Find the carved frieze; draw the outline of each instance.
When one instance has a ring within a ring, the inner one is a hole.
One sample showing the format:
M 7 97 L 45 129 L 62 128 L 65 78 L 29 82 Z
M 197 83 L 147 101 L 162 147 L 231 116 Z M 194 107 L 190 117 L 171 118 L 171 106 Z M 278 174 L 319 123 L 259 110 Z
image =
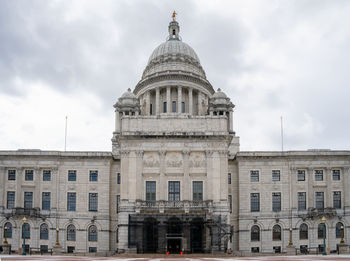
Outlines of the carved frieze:
M 183 158 L 182 153 L 176 152 L 168 152 L 166 155 L 166 166 L 170 168 L 178 168 L 182 167 L 183 163 Z
M 159 167 L 160 165 L 159 155 L 158 152 L 145 152 L 143 156 L 143 166 L 146 168 L 152 168 Z
M 192 168 L 205 168 L 206 166 L 206 160 L 205 153 L 203 152 L 192 152 L 190 153 L 189 162 L 189 167 Z

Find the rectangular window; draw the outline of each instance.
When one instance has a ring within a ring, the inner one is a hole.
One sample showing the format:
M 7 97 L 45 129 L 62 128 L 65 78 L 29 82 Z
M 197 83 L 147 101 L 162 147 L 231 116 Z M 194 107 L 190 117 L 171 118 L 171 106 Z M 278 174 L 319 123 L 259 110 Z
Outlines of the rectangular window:
M 12 169 L 8 170 L 8 180 L 16 180 L 16 170 Z
M 184 113 L 185 113 L 185 102 L 182 102 L 181 105 L 181 112 Z
M 231 173 L 228 173 L 228 184 L 231 184 Z
M 316 206 L 317 209 L 324 209 L 324 192 L 315 192 Z
M 305 181 L 305 170 L 297 170 L 297 180 L 300 181 Z
M 24 208 L 27 209 L 31 209 L 33 205 L 33 192 L 24 192 Z
M 75 247 L 73 246 L 67 246 L 67 253 L 74 253 L 75 249 Z
M 280 170 L 272 170 L 272 181 L 280 181 Z
M 251 250 L 252 253 L 259 253 L 259 247 L 252 247 Z
M 51 181 L 51 170 L 43 170 L 43 181 Z
M 228 201 L 230 212 L 231 214 L 232 212 L 232 195 L 228 195 Z
M 259 212 L 260 210 L 260 194 L 258 193 L 251 193 L 250 196 L 251 208 L 251 212 Z
M 251 170 L 250 173 L 250 178 L 251 182 L 259 182 L 259 171 L 257 170 Z
M 272 210 L 277 212 L 280 211 L 281 211 L 281 193 L 279 192 L 276 192 L 272 193 Z
M 334 191 L 333 194 L 333 207 L 337 209 L 340 209 L 341 207 L 341 192 L 339 191 Z
M 96 182 L 98 181 L 98 171 L 94 170 L 92 170 L 94 171 L 90 170 L 89 181 Z
M 323 181 L 323 170 L 315 170 L 315 181 Z
M 121 184 L 121 177 L 120 173 L 117 173 L 117 184 Z
M 97 247 L 89 247 L 89 253 L 96 253 L 97 251 Z
M 146 181 L 146 200 L 150 201 L 151 199 L 152 201 L 156 200 L 156 182 L 154 181 Z
M 48 253 L 48 245 L 40 245 L 40 253 Z
M 306 192 L 298 192 L 298 210 L 306 210 Z
M 51 206 L 51 193 L 49 192 L 42 192 L 42 210 L 50 210 Z
M 273 252 L 276 253 L 281 253 L 281 246 L 274 246 L 273 248 Z
M 176 101 L 173 101 L 172 104 L 172 111 L 173 113 L 176 112 Z
M 163 112 L 166 113 L 167 111 L 167 102 L 163 102 Z
M 68 181 L 76 181 L 76 170 L 68 170 Z
M 153 107 L 151 103 L 150 105 L 150 115 L 154 114 L 153 113 L 153 108 L 151 107 Z
M 67 195 L 67 211 L 76 211 L 76 193 L 74 192 L 68 192 Z
M 25 180 L 28 181 L 33 181 L 34 175 L 34 171 L 32 170 L 25 170 Z
M 11 209 L 15 207 L 15 192 L 13 191 L 8 191 L 7 194 L 7 209 Z
M 168 196 L 168 200 L 171 201 L 179 201 L 180 199 L 180 181 L 169 181 L 168 186 L 169 184 Z
M 119 212 L 120 202 L 120 195 L 117 195 L 116 202 L 116 212 L 118 213 Z
M 201 181 L 193 181 L 193 200 L 196 201 L 202 201 L 203 199 L 203 182 Z
M 332 177 L 334 181 L 339 181 L 340 179 L 340 170 L 338 169 L 334 170 L 332 170 Z
M 98 193 L 89 193 L 89 211 L 97 211 L 98 209 Z

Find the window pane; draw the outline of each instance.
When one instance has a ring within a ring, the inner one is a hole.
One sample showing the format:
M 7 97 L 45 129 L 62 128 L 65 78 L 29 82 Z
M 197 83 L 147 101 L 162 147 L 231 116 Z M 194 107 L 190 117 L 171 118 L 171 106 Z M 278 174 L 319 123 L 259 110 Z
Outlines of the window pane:
M 121 178 L 120 173 L 117 173 L 117 184 L 120 184 L 121 182 Z
M 280 170 L 272 170 L 272 181 L 280 181 Z
M 74 192 L 68 192 L 67 195 L 67 210 L 70 211 L 76 211 L 76 193 Z
M 74 225 L 69 225 L 67 228 L 67 241 L 76 241 L 76 230 Z
M 252 170 L 251 172 L 250 170 L 251 182 L 259 182 L 259 171 L 257 170 Z
M 231 184 L 231 173 L 228 173 L 228 184 Z
M 7 194 L 7 208 L 10 209 L 14 208 L 15 206 L 15 192 L 13 191 L 8 191 Z
M 318 226 L 318 239 L 323 239 L 323 237 L 326 237 L 326 227 L 324 223 L 320 223 Z
M 33 177 L 34 173 L 33 175 L 33 170 L 25 170 L 25 180 L 28 181 L 33 181 Z
M 305 170 L 298 170 L 297 172 L 298 178 L 297 176 L 298 181 L 305 181 Z
M 24 208 L 26 209 L 30 209 L 32 208 L 33 200 L 33 192 L 24 192 Z
M 340 180 L 340 170 L 332 170 L 332 174 L 333 180 L 337 181 Z
M 167 102 L 163 102 L 163 112 L 166 113 L 167 111 Z
M 308 226 L 306 224 L 302 224 L 300 225 L 299 234 L 299 238 L 300 240 L 307 239 L 308 239 Z
M 146 181 L 146 200 L 156 200 L 156 182 L 154 181 Z
M 341 208 L 341 192 L 339 191 L 334 191 L 333 194 L 333 207 L 339 209 Z
M 168 200 L 172 201 L 175 200 L 177 201 L 180 200 L 180 182 L 178 181 L 169 181 L 169 189 Z
M 185 113 L 185 102 L 182 102 L 181 105 L 182 106 L 181 111 L 183 113 Z
M 98 209 L 98 193 L 89 193 L 89 211 L 97 211 Z
M 40 227 L 40 239 L 47 240 L 48 238 L 48 225 L 46 224 L 42 224 Z
M 306 192 L 298 192 L 298 210 L 306 210 Z
M 281 211 L 281 193 L 279 192 L 275 193 L 272 193 L 272 210 L 275 211 Z
M 251 241 L 260 241 L 260 228 L 256 225 L 254 225 L 251 229 Z
M 323 170 L 315 170 L 315 180 L 318 181 L 323 181 Z
M 51 181 L 51 170 L 43 170 L 43 181 Z
M 316 201 L 316 208 L 319 209 L 323 209 L 324 207 L 324 192 L 317 192 L 315 193 Z
M 22 239 L 24 238 L 29 239 L 30 237 L 30 225 L 28 223 L 24 223 L 22 226 Z
M 76 170 L 68 170 L 68 181 L 76 181 Z
M 52 193 L 48 192 L 43 192 L 42 195 L 42 210 L 50 210 L 50 197 L 51 195 L 50 194 Z
M 251 212 L 256 212 L 260 211 L 260 206 L 259 193 L 251 193 Z
M 279 225 L 275 225 L 273 228 L 273 240 L 281 240 L 281 227 Z
M 10 170 L 8 170 L 8 180 L 16 180 L 16 170 L 12 169 Z
M 172 112 L 176 112 L 176 101 L 173 101 L 172 104 Z
M 89 180 L 95 182 L 99 181 L 98 180 L 98 171 L 90 171 L 90 176 Z
M 198 201 L 204 200 L 203 199 L 203 182 L 201 181 L 193 181 L 193 200 Z
M 88 232 L 88 240 L 91 241 L 97 241 L 97 230 L 96 226 L 93 225 L 89 227 Z
M 8 223 L 5 223 L 4 228 L 4 235 L 6 230 L 6 237 L 8 238 L 12 238 L 12 224 L 10 222 L 6 222 Z M 5 238 L 5 235 L 4 236 Z

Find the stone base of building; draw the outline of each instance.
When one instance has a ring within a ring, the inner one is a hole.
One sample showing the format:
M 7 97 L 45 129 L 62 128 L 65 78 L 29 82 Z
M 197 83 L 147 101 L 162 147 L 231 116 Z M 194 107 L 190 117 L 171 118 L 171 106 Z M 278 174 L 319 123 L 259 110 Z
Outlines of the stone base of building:
M 10 254 L 11 250 L 11 245 L 9 244 L 3 244 L 2 246 L 2 250 L 3 248 L 2 254 Z
M 289 255 L 296 255 L 296 247 L 293 245 L 288 245 L 286 248 L 286 254 Z
M 340 243 L 338 244 L 337 245 L 337 249 L 338 247 L 339 254 L 348 254 L 349 252 L 349 245 L 345 243 Z
M 61 245 L 55 245 L 53 246 L 53 250 L 52 250 L 54 255 L 60 255 L 62 253 L 62 249 Z

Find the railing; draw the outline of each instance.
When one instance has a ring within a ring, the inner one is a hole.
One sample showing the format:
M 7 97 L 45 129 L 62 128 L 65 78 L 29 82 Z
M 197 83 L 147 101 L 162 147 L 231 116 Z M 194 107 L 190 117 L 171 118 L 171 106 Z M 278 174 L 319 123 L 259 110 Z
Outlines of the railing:
M 5 212 L 5 216 L 11 217 L 12 216 L 18 216 L 35 217 L 42 217 L 40 210 L 40 208 L 23 208 L 15 207 L 17 208 L 13 208 L 10 212 L 6 213 Z
M 337 212 L 336 209 L 331 207 L 326 207 L 328 208 L 308 208 L 307 212 L 301 213 L 300 212 L 299 216 L 304 219 L 307 218 L 320 218 L 324 216 L 329 217 L 333 217 L 337 216 Z
M 187 212 L 195 210 L 207 210 L 211 211 L 213 205 L 211 200 L 203 201 L 161 201 L 163 200 L 157 201 L 147 201 L 137 200 L 136 203 L 136 209 L 139 210 L 151 210 L 162 211 L 168 209 L 182 209 L 186 211 Z

